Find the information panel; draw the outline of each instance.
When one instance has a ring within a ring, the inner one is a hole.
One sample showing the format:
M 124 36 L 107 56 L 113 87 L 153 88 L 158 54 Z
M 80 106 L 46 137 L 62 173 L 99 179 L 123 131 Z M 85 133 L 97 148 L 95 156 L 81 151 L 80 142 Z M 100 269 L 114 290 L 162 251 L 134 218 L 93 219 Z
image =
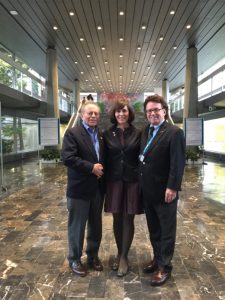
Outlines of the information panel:
M 189 146 L 200 146 L 204 144 L 203 137 L 203 124 L 204 126 L 203 118 L 189 118 L 185 119 L 184 127 L 185 131 L 186 145 Z
M 39 133 L 38 131 L 39 141 L 39 145 L 50 146 L 56 145 L 60 144 L 60 136 L 59 123 L 59 119 L 57 118 L 39 118 L 38 121 L 38 125 Z

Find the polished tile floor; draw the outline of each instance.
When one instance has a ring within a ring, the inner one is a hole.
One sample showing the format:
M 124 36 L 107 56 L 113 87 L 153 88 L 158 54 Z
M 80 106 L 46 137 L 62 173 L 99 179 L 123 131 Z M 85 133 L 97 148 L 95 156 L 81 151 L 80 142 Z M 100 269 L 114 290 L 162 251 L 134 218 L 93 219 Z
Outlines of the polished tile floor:
M 0 208 L 0 300 L 12 299 L 19 300 L 26 299 L 33 300 L 50 299 L 54 300 L 69 299 L 85 300 L 98 299 L 137 299 L 170 300 L 225 299 L 225 166 L 211 162 L 204 165 L 186 166 L 183 184 L 183 190 L 180 194 L 176 249 L 173 261 L 174 268 L 171 279 L 162 287 L 151 287 L 149 283 L 149 276 L 142 273 L 142 265 L 150 259 L 152 254 L 144 215 L 135 217 L 136 231 L 129 257 L 131 269 L 127 276 L 121 279 L 110 269 L 109 265 L 116 251 L 112 231 L 112 219 L 110 214 L 103 214 L 103 238 L 100 251 L 100 256 L 104 265 L 104 272 L 91 271 L 86 278 L 79 278 L 70 271 L 66 258 L 67 252 L 67 217 L 65 191 L 66 183 L 66 171 L 62 165 L 44 165 L 40 166 L 34 161 L 28 161 L 18 165 L 13 164 L 5 166 L 4 181 L 4 186 L 8 188 L 7 192 L 1 193 Z M 87 259 L 84 254 L 83 260 Z

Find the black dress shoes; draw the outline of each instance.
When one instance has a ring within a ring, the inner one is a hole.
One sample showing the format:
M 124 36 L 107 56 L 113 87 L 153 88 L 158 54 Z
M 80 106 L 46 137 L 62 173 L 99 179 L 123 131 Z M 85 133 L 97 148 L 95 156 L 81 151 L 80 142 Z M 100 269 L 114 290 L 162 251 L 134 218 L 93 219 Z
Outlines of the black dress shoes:
M 95 258 L 88 258 L 87 263 L 88 267 L 94 269 L 96 271 L 103 271 L 103 266 L 99 258 L 97 257 L 93 257 Z
M 72 261 L 74 262 L 70 263 L 70 267 L 73 272 L 78 275 L 82 277 L 85 277 L 87 275 L 87 271 L 83 264 L 82 264 L 80 260 L 75 260 L 77 261 Z
M 154 272 L 151 278 L 150 282 L 151 286 L 160 286 L 164 284 L 170 277 L 171 273 L 169 272 L 167 272 L 163 270 L 159 270 L 155 272 Z
M 144 265 L 143 272 L 144 273 L 153 273 L 158 270 L 158 265 L 156 261 L 154 260 L 152 260 L 152 261 L 145 266 Z

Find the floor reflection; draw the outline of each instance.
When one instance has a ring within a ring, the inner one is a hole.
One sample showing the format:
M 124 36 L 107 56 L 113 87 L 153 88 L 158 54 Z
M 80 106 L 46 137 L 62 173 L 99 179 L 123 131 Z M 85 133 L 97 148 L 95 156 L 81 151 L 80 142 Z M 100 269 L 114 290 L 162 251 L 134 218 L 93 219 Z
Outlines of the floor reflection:
M 135 216 L 135 237 L 129 255 L 130 271 L 124 279 L 117 278 L 116 273 L 112 271 L 109 266 L 116 252 L 112 231 L 112 218 L 110 214 L 103 214 L 103 237 L 100 252 L 100 256 L 104 265 L 104 272 L 98 272 L 91 271 L 86 278 L 79 278 L 70 272 L 67 261 L 67 216 L 65 192 L 66 186 L 66 169 L 62 164 L 54 165 L 38 165 L 36 161 L 31 160 L 18 164 L 7 165 L 4 174 L 5 183 L 8 188 L 7 193 L 2 193 L 0 204 L 0 299 L 25 299 L 47 299 L 55 300 L 80 299 L 85 300 L 96 299 L 134 299 L 143 300 L 147 299 L 190 300 L 225 299 L 225 197 L 224 192 L 225 166 L 208 161 L 206 165 L 186 166 L 182 189 L 178 209 L 178 223 L 176 247 L 173 262 L 174 267 L 171 279 L 162 288 L 152 288 L 149 283 L 149 276 L 142 273 L 142 265 L 152 257 L 152 250 L 149 243 L 145 215 Z M 83 260 L 87 259 L 84 254 Z

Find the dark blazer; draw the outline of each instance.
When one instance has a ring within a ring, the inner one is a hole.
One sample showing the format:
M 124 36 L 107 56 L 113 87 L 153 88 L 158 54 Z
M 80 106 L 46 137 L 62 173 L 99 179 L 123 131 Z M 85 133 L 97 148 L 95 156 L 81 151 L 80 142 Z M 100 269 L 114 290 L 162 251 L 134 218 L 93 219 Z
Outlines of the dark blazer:
M 122 181 L 133 182 L 138 181 L 138 157 L 140 149 L 140 131 L 131 125 L 124 131 L 124 145 L 121 144 L 120 139 L 120 130 L 115 125 L 110 128 L 104 132 L 105 149 L 106 163 L 106 167 L 107 179 L 111 181 L 124 180 Z
M 164 202 L 166 187 L 177 191 L 181 190 L 181 185 L 185 162 L 185 141 L 183 131 L 179 128 L 164 121 L 160 127 L 149 148 L 146 154 L 143 162 L 140 162 L 140 183 L 143 197 L 147 200 L 155 203 Z M 141 144 L 141 154 L 147 142 L 149 126 L 148 124 L 142 131 Z
M 96 193 L 98 185 L 102 193 L 104 192 L 103 178 L 99 179 L 91 172 L 95 163 L 104 163 L 103 158 L 103 139 L 101 133 L 99 133 L 99 144 L 100 148 L 99 161 L 96 154 L 95 149 L 90 136 L 82 124 L 81 124 L 67 130 L 64 136 L 63 140 L 62 153 L 62 157 L 63 163 L 67 166 L 68 170 L 67 198 L 68 197 L 76 199 L 90 200 Z

